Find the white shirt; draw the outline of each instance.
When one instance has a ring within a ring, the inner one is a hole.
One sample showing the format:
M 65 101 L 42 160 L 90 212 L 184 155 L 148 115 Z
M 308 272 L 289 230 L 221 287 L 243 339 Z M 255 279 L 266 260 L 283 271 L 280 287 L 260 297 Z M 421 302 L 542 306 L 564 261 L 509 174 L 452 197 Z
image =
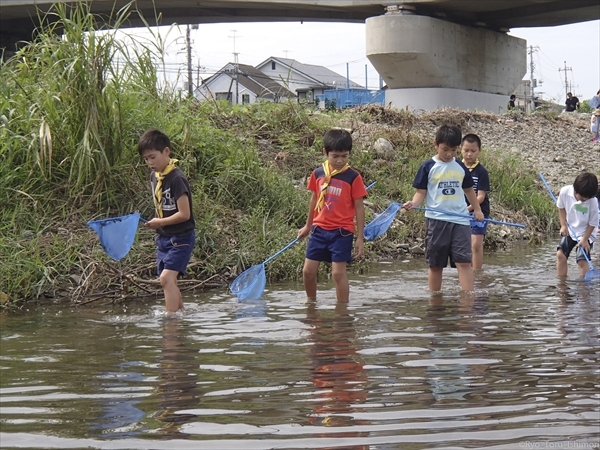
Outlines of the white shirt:
M 599 216 L 597 199 L 594 197 L 583 202 L 576 200 L 573 185 L 562 187 L 557 200 L 557 207 L 566 210 L 566 218 L 570 235 L 573 240 L 578 241 L 585 232 L 588 226 L 593 226 L 595 227 L 590 237 L 590 243 L 594 242 L 597 236 Z

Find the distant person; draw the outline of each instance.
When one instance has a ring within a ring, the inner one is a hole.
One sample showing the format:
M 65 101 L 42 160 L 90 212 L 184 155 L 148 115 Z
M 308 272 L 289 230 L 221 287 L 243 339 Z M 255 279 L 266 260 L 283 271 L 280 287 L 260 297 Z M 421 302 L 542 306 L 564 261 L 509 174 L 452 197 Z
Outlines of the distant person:
M 160 282 L 164 292 L 167 312 L 174 312 L 184 308 L 182 296 L 177 284 L 178 275 L 185 273 L 195 242 L 195 223 L 192 212 L 192 201 L 190 185 L 184 173 L 174 165 L 179 161 L 171 158 L 171 146 L 170 139 L 163 132 L 156 130 L 149 130 L 142 135 L 138 144 L 138 151 L 152 171 L 151 176 L 151 182 L 156 213 L 156 217 L 146 222 L 145 226 L 156 230 L 157 258 L 156 264 Z
M 490 181 L 488 172 L 478 159 L 481 152 L 481 140 L 476 134 L 468 134 L 463 137 L 461 146 L 462 160 L 463 164 L 468 168 L 474 183 L 473 188 L 482 212 L 485 218 L 490 217 L 490 206 L 488 194 L 490 187 Z M 483 263 L 483 247 L 484 239 L 487 229 L 487 222 L 479 223 L 472 220 L 471 227 L 472 266 L 474 270 L 481 270 Z M 474 207 L 467 201 L 469 213 L 473 213 Z
M 561 277 L 566 276 L 568 271 L 567 260 L 573 248 L 577 247 L 576 254 L 576 261 L 579 268 L 580 278 L 584 277 L 590 267 L 583 252 L 590 258 L 590 252 L 597 235 L 598 223 L 598 202 L 596 198 L 598 191 L 598 180 L 595 174 L 588 172 L 584 172 L 577 176 L 573 184 L 565 186 L 561 189 L 557 199 L 558 215 L 559 215 L 561 240 L 557 247 L 557 275 Z
M 364 228 L 365 216 L 363 200 L 367 193 L 362 177 L 359 172 L 349 166 L 349 158 L 352 147 L 352 138 L 348 130 L 335 129 L 325 132 L 323 154 L 327 157 L 322 166 L 313 171 L 308 183 L 308 189 L 313 192 L 309 202 L 308 215 L 305 226 L 299 230 L 298 237 L 302 238 L 310 235 L 308 242 L 303 270 L 303 281 L 308 300 L 315 300 L 317 293 L 317 278 L 320 262 L 332 262 L 332 275 L 336 288 L 337 301 L 344 303 L 349 302 L 349 284 L 347 276 L 347 263 L 352 260 L 354 234 L 356 229 L 355 258 L 362 257 L 364 250 Z
M 436 132 L 434 144 L 437 154 L 421 164 L 413 183 L 416 190 L 412 200 L 405 203 L 403 208 L 409 211 L 425 201 L 428 208 L 444 210 L 454 214 L 466 216 L 462 217 L 441 212 L 427 211 L 425 215 L 426 219 L 426 259 L 429 267 L 428 278 L 429 289 L 435 292 L 441 290 L 443 270 L 450 258 L 457 267 L 459 280 L 462 290 L 473 291 L 474 287 L 471 244 L 471 229 L 465 196 L 473 207 L 474 218 L 479 221 L 484 221 L 484 216 L 474 190 L 473 178 L 465 165 L 455 158 L 456 152 L 461 143 L 461 130 L 457 126 L 444 125 Z
M 565 111 L 568 112 L 573 112 L 579 109 L 580 103 L 579 105 L 579 100 L 577 97 L 573 96 L 571 92 L 567 92 L 567 98 L 565 102 Z
M 599 138 L 600 120 L 600 108 L 596 108 L 593 112 L 591 116 L 590 125 L 590 129 L 592 136 L 592 141 L 594 142 L 598 142 Z
M 514 94 L 510 96 L 509 101 L 507 107 L 508 111 L 513 110 L 516 108 L 515 100 L 516 102 L 516 95 Z

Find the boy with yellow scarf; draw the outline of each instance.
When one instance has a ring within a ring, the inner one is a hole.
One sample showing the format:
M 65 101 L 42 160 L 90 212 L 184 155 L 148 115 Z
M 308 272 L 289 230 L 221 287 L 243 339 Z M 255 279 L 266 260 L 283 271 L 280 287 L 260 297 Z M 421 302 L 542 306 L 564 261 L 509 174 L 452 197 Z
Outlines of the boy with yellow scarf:
M 335 283 L 337 300 L 346 304 L 349 300 L 349 285 L 346 269 L 347 263 L 352 260 L 352 254 L 354 235 L 356 230 L 355 257 L 360 258 L 364 251 L 364 227 L 365 217 L 363 199 L 367 194 L 363 179 L 359 172 L 350 167 L 348 162 L 352 146 L 352 137 L 347 130 L 336 129 L 325 132 L 323 154 L 327 157 L 322 166 L 313 171 L 308 183 L 308 189 L 313 192 L 309 204 L 307 221 L 304 227 L 299 230 L 297 238 L 304 238 L 310 234 L 303 271 L 303 280 L 308 300 L 316 300 L 318 271 L 321 262 L 332 262 L 332 277 Z
M 194 246 L 195 238 L 195 223 L 192 212 L 192 202 L 191 191 L 188 180 L 181 170 L 174 165 L 179 161 L 171 158 L 171 146 L 170 139 L 163 132 L 156 130 L 150 130 L 143 134 L 138 143 L 138 151 L 152 171 L 151 176 L 151 183 L 156 213 L 156 217 L 147 222 L 145 226 L 156 230 L 157 258 L 157 272 L 164 291 L 166 310 L 171 313 L 184 308 L 182 296 L 177 284 L 177 277 L 184 274 Z

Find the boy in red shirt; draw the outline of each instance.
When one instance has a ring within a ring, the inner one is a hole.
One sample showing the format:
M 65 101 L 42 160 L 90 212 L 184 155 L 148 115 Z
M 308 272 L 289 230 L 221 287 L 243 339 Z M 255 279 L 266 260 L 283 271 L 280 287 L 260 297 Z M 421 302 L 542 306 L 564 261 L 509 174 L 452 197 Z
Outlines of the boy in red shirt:
M 300 239 L 310 234 L 303 271 L 303 280 L 308 300 L 315 300 L 317 291 L 317 275 L 321 262 L 332 262 L 332 276 L 335 283 L 337 301 L 346 303 L 349 299 L 349 284 L 346 270 L 347 262 L 351 261 L 354 236 L 356 230 L 355 257 L 361 257 L 364 250 L 364 227 L 365 217 L 363 199 L 367 194 L 361 174 L 350 167 L 348 163 L 352 145 L 352 136 L 345 130 L 336 129 L 327 131 L 324 137 L 324 146 L 323 153 L 327 158 L 323 165 L 312 172 L 307 188 L 312 191 L 306 224 L 297 234 Z M 353 220 L 356 216 L 356 228 Z

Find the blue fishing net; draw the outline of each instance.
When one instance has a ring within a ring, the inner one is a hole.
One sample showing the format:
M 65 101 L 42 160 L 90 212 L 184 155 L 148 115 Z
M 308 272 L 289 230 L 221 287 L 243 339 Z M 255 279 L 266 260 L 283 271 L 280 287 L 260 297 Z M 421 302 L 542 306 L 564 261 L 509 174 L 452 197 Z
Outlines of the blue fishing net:
M 382 213 L 378 215 L 368 224 L 364 227 L 364 237 L 366 241 L 371 241 L 387 232 L 397 213 L 401 206 L 400 204 L 394 202 L 389 205 Z
M 599 281 L 600 279 L 600 271 L 596 269 L 590 268 L 586 273 L 584 277 L 585 282 L 586 281 Z
M 124 216 L 97 220 L 88 222 L 88 226 L 99 236 L 101 246 L 109 257 L 115 260 L 120 260 L 127 255 L 133 245 L 138 226 L 140 219 L 140 213 L 135 213 Z
M 241 273 L 230 285 L 230 291 L 237 296 L 239 300 L 258 300 L 261 298 L 266 285 L 266 277 L 264 263 L 261 263 L 253 266 Z

